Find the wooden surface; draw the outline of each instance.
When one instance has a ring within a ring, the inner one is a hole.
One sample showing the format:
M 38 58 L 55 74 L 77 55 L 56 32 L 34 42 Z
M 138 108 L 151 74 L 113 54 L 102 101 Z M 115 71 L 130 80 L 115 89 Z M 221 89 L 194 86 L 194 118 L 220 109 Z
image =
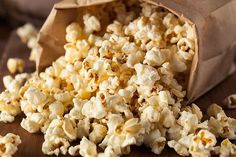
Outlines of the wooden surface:
M 21 128 L 19 124 L 23 116 L 21 115 L 17 117 L 15 122 L 8 124 L 0 123 L 0 135 L 4 135 L 10 132 L 20 135 L 23 143 L 19 147 L 19 149 L 15 156 L 16 157 L 44 157 L 41 151 L 41 147 L 43 140 L 43 135 L 39 133 L 37 134 L 31 134 L 27 132 L 22 128 Z M 8 73 L 5 66 L 8 57 L 18 57 L 27 59 L 29 54 L 29 50 L 17 42 L 19 39 L 13 33 L 11 41 L 15 41 L 6 46 L 6 42 L 10 35 L 10 30 L 8 27 L 0 25 L 0 58 L 1 56 L 0 63 L 0 91 L 3 90 L 1 77 Z M 209 92 L 196 101 L 196 104 L 200 106 L 201 109 L 205 112 L 207 108 L 210 104 L 215 102 L 220 104 L 225 97 L 232 93 L 236 93 L 236 73 L 235 73 Z M 158 156 L 151 153 L 150 149 L 143 146 L 140 147 L 132 147 L 131 154 L 126 157 L 151 157 Z M 173 150 L 166 147 L 164 151 L 160 156 L 165 157 L 176 157 L 178 156 Z M 226 110 L 226 113 L 230 116 L 236 118 L 236 110 Z M 29 62 L 27 64 L 27 71 L 32 71 L 33 64 Z M 5 52 L 5 54 L 2 53 Z

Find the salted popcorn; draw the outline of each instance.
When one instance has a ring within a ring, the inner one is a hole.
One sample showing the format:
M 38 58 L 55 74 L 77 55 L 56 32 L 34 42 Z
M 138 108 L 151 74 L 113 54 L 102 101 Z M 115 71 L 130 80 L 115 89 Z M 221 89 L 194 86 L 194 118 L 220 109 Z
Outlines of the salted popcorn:
M 0 156 L 5 157 L 11 157 L 16 153 L 18 149 L 17 147 L 21 142 L 21 140 L 19 136 L 11 133 L 9 133 L 4 136 L 0 136 Z
M 95 9 L 91 8 L 85 11 L 78 21 L 73 21 L 66 27 L 65 44 L 65 55 L 60 57 L 41 73 L 37 75 L 21 76 L 17 75 L 16 77 L 6 76 L 3 80 L 6 90 L 0 94 L 0 121 L 7 122 L 12 122 L 17 115 L 22 112 L 25 116 L 21 123 L 22 128 L 31 133 L 40 132 L 44 134 L 44 142 L 42 146 L 43 153 L 47 155 L 64 155 L 69 154 L 74 156 L 97 157 L 114 157 L 130 153 L 132 145 L 145 145 L 151 148 L 152 152 L 156 154 L 161 154 L 166 145 L 174 149 L 180 156 L 209 156 L 213 153 L 223 156 L 235 155 L 235 146 L 227 139 L 235 139 L 236 120 L 226 116 L 221 107 L 214 105 L 209 108 L 209 120 L 202 121 L 203 114 L 196 104 L 183 107 L 186 96 L 186 86 L 196 48 L 196 36 L 194 26 L 164 9 L 144 2 L 127 1 L 120 1 L 103 5 Z M 40 50 L 37 40 L 37 32 L 31 26 L 27 26 L 17 31 L 31 50 L 31 60 L 36 60 Z M 216 141 L 217 137 L 227 138 L 219 146 Z M 73 145 L 76 140 L 81 140 L 79 145 Z
M 10 73 L 14 74 L 14 73 L 18 72 L 22 73 L 24 69 L 25 65 L 24 61 L 22 59 L 16 58 L 9 58 L 7 62 L 7 67 Z

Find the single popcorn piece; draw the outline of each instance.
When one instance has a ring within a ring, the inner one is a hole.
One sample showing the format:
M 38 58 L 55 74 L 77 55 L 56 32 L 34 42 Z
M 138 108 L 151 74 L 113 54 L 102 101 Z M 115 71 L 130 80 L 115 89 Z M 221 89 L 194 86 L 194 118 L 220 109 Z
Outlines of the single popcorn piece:
M 66 38 L 67 42 L 75 43 L 77 40 L 81 38 L 83 34 L 82 33 L 82 29 L 78 23 L 74 22 L 72 23 L 71 24 L 67 26 L 66 31 L 67 35 L 66 33 Z
M 198 118 L 196 114 L 193 114 L 189 112 L 183 111 L 181 114 L 180 118 L 177 121 L 177 123 L 181 125 L 182 127 L 183 125 L 183 131 L 184 129 L 185 134 L 192 133 L 195 131 L 198 124 Z
M 230 139 L 225 139 L 221 142 L 220 149 L 220 153 L 219 151 L 220 155 L 218 156 L 223 157 L 228 157 L 235 156 L 236 154 L 236 145 L 231 143 L 229 140 Z
M 80 146 L 79 144 L 80 151 L 79 152 L 81 156 L 86 157 L 96 157 L 98 153 L 97 152 L 97 148 L 95 144 L 90 141 L 85 137 L 84 136 L 80 142 Z
M 215 104 L 213 104 L 209 107 L 208 112 L 208 114 L 211 116 L 209 120 L 209 128 L 216 136 L 217 137 L 221 137 L 231 139 L 236 139 L 236 119 L 228 117 L 226 115 L 221 107 Z
M 91 97 L 91 100 L 85 103 L 82 109 L 82 114 L 87 117 L 89 118 L 93 118 L 100 119 L 104 117 L 105 115 L 106 117 L 107 112 L 102 103 L 98 98 L 93 97 L 92 99 Z
M 147 135 L 144 139 L 144 144 L 150 147 L 151 147 L 153 153 L 154 152 L 156 154 L 161 154 L 161 153 L 165 146 L 166 142 L 166 138 L 161 136 L 161 134 L 159 130 L 157 129 L 153 131 Z
M 100 31 L 101 29 L 101 25 L 98 19 L 94 16 L 88 15 L 90 14 L 85 14 L 83 17 L 84 20 L 85 30 L 86 33 L 89 34 L 95 31 Z
M 52 136 L 46 139 L 45 140 L 42 146 L 42 150 L 44 154 L 49 155 L 54 155 L 58 156 L 60 152 L 64 155 L 66 154 L 69 146 L 70 146 L 69 142 L 65 139 L 60 137 L 54 136 Z
M 200 130 L 197 134 L 197 135 L 193 137 L 193 141 L 195 141 L 198 146 L 202 148 L 209 148 L 215 146 L 216 142 L 216 138 L 215 137 L 212 133 L 207 130 Z
M 18 35 L 24 43 L 26 43 L 33 37 L 37 35 L 37 31 L 33 25 L 29 23 L 28 23 L 23 26 L 17 29 L 17 31 L 16 31 Z
M 230 109 L 232 109 L 236 108 L 236 94 L 233 94 L 231 95 L 224 99 L 224 100 L 223 104 Z
M 2 137 L 1 135 L 0 138 L 0 156 L 3 157 L 11 157 L 17 152 L 18 148 L 17 147 L 20 143 L 21 145 L 21 140 L 19 136 L 11 133 L 10 133 L 6 134 L 6 135 Z
M 11 115 L 7 112 L 6 111 L 2 111 L 0 114 L 0 121 L 5 123 L 12 122 L 15 120 L 15 117 Z
M 77 130 L 76 123 L 73 123 L 75 122 L 69 119 L 65 119 L 62 127 L 65 133 L 69 138 L 71 140 L 75 140 L 77 137 Z
M 40 125 L 33 121 L 27 118 L 28 119 L 23 119 L 20 124 L 22 128 L 23 128 L 29 132 L 30 133 L 35 133 L 39 131 L 40 129 Z
M 158 80 L 160 79 L 160 77 L 158 73 L 155 68 L 152 67 L 147 65 L 143 65 L 139 63 L 140 64 L 136 64 L 134 67 L 137 73 L 137 84 L 140 85 L 151 87 L 153 87 L 154 83 Z
M 189 156 L 189 152 L 188 148 L 181 144 L 173 140 L 172 141 L 168 141 L 168 145 L 169 147 L 174 149 L 179 155 L 184 156 Z
M 102 141 L 102 139 L 106 136 L 107 132 L 107 128 L 103 125 L 95 123 L 93 123 L 92 126 L 93 126 L 93 130 L 89 135 L 89 140 L 94 143 L 96 144 Z
M 144 62 L 145 63 L 149 64 L 147 65 L 155 66 L 159 66 L 165 62 L 170 59 L 170 54 L 171 54 L 169 50 L 168 49 L 164 50 L 166 49 L 161 49 L 161 50 L 155 47 L 153 48 L 149 51 L 147 51 Z
M 7 67 L 10 73 L 14 74 L 14 73 L 18 72 L 22 73 L 24 69 L 25 65 L 25 63 L 22 59 L 16 58 L 12 58 L 8 59 L 7 63 Z
M 80 146 L 78 145 L 74 146 L 71 146 L 68 151 L 69 154 L 73 156 L 78 156 L 79 154 Z

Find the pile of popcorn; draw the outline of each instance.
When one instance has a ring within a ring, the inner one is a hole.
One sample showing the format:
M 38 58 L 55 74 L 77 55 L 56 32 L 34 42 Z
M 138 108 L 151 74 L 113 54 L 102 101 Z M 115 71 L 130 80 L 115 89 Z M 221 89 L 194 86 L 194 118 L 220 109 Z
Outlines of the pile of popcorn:
M 41 74 L 19 74 L 14 77 L 7 76 L 3 79 L 6 89 L 0 96 L 0 120 L 4 122 L 12 122 L 15 116 L 23 112 L 26 117 L 21 121 L 21 126 L 30 133 L 43 132 L 45 141 L 42 146 L 43 153 L 49 155 L 69 154 L 73 156 L 80 155 L 86 157 L 114 157 L 129 153 L 131 145 L 146 145 L 156 154 L 160 154 L 166 145 L 172 148 L 181 156 L 191 156 L 195 157 L 208 156 L 212 154 L 218 154 L 222 157 L 228 157 L 236 154 L 236 146 L 228 140 L 236 140 L 236 120 L 226 116 L 222 108 L 214 103 L 208 110 L 210 120 L 202 121 L 203 115 L 199 108 L 195 104 L 185 107 L 181 107 L 186 97 L 186 86 L 195 50 L 196 37 L 194 27 L 189 23 L 166 10 L 146 3 L 137 4 L 132 1 L 125 2 L 121 1 L 109 4 L 109 9 L 115 11 L 116 19 L 105 27 L 102 18 L 108 16 L 106 5 L 102 6 L 99 15 L 89 9 L 83 16 L 83 24 L 75 22 L 71 23 L 66 29 L 65 55 L 59 58 Z M 219 146 L 215 139 L 219 137 L 225 138 Z M 72 145 L 72 141 L 80 140 L 79 145 Z M 98 147 L 103 149 L 103 152 L 98 151 Z M 133 9 L 131 8 L 140 8 L 141 10 Z M 34 48 L 39 46 L 35 44 Z

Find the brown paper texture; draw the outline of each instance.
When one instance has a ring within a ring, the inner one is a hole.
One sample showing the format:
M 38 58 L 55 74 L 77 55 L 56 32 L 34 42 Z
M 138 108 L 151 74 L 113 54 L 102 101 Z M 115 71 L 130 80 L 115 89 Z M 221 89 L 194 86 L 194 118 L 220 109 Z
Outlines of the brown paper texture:
M 235 64 L 234 60 L 236 53 L 236 22 L 235 18 L 236 12 L 236 0 L 200 0 L 196 1 L 190 0 L 145 0 L 149 3 L 163 7 L 174 13 L 176 15 L 185 19 L 194 25 L 197 34 L 196 51 L 192 65 L 188 84 L 187 93 L 188 102 L 190 103 L 205 93 L 223 80 L 235 70 Z M 66 42 L 65 39 L 65 27 L 77 18 L 78 12 L 82 14 L 84 9 L 93 5 L 97 5 L 110 2 L 115 0 L 79 0 L 78 4 L 76 0 L 66 0 L 54 5 L 54 7 L 42 28 L 40 32 L 39 41 L 42 48 L 41 56 L 37 59 L 37 67 L 40 69 L 49 65 L 56 59 L 64 54 L 65 52 L 63 47 Z

